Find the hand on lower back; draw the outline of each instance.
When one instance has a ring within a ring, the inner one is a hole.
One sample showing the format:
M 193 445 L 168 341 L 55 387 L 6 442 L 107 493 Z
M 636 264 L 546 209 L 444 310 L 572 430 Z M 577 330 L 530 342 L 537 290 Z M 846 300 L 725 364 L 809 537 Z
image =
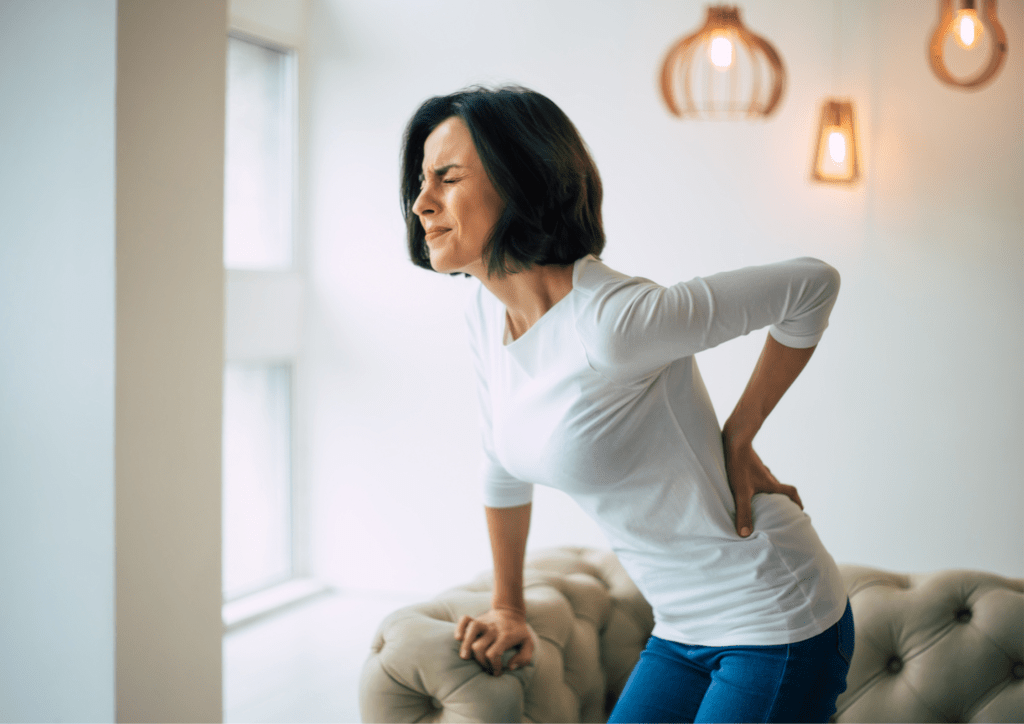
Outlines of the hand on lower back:
M 724 439 L 724 449 L 728 481 L 733 494 L 736 510 L 736 531 L 742 537 L 748 537 L 753 531 L 751 504 L 753 495 L 760 493 L 773 493 L 786 495 L 803 509 L 799 495 L 795 487 L 781 484 L 762 461 L 749 443 L 731 445 L 728 439 Z

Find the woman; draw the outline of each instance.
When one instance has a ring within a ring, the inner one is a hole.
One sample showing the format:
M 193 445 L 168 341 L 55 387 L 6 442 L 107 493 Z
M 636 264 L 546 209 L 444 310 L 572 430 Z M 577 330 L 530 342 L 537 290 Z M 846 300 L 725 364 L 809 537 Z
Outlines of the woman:
M 609 721 L 827 721 L 844 686 L 853 644 L 852 616 L 838 571 L 804 514 L 795 488 L 779 484 L 754 451 L 751 442 L 764 420 L 803 368 L 824 330 L 840 284 L 836 271 L 820 261 L 804 259 L 726 273 L 666 287 L 613 271 L 597 259 L 605 243 L 600 211 L 602 188 L 597 171 L 575 127 L 550 99 L 521 87 L 474 88 L 426 101 L 411 119 L 403 142 L 402 196 L 413 263 L 439 272 L 470 275 L 481 281 L 467 313 L 478 379 L 484 453 L 484 499 L 496 571 L 491 611 L 457 622 L 460 652 L 499 676 L 505 651 L 519 647 L 507 664 L 511 670 L 530 662 L 535 644 L 525 618 L 523 566 L 533 483 L 562 488 L 601 525 L 618 557 L 654 609 L 656 628 Z M 766 325 L 771 331 L 747 388 L 721 431 L 692 355 Z

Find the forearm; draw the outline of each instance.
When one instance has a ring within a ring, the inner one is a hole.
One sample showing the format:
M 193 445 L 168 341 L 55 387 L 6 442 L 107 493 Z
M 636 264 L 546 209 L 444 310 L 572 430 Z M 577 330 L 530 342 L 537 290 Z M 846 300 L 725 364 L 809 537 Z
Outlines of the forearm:
M 723 438 L 727 446 L 750 444 L 765 420 L 800 373 L 814 352 L 815 347 L 800 349 L 784 346 L 769 335 L 750 379 L 735 408 L 723 427 Z
M 492 599 L 492 608 L 516 610 L 525 614 L 525 602 L 523 592 L 523 570 L 527 537 L 529 529 L 532 506 L 529 504 L 507 508 L 485 507 L 494 565 L 495 584 Z

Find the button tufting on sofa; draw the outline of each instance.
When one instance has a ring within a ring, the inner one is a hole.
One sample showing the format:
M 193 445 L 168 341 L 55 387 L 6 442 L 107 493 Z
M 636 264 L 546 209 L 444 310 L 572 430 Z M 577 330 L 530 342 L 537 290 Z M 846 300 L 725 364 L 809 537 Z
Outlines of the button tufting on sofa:
M 910 576 L 854 566 L 840 566 L 854 613 L 856 633 L 855 649 L 846 692 L 838 699 L 836 721 L 1024 721 L 1024 688 L 1015 677 L 1013 662 L 1024 660 L 1024 581 L 973 571 L 950 571 Z
M 532 664 L 499 677 L 489 676 L 476 662 L 459 659 L 454 624 L 462 614 L 479 614 L 489 607 L 492 580 L 488 574 L 425 602 L 392 613 L 381 623 L 363 670 L 359 701 L 364 722 L 463 721 L 544 722 L 605 721 L 654 625 L 650 609 L 611 552 L 584 548 L 561 548 L 530 556 L 525 572 L 527 619 L 539 638 Z M 856 638 L 847 691 L 838 700 L 835 722 L 923 721 L 1024 721 L 1024 581 L 970 571 L 949 571 L 913 576 L 844 564 L 840 567 L 854 613 Z
M 454 640 L 455 622 L 464 614 L 476 615 L 488 609 L 493 579 L 488 575 L 439 595 L 432 601 L 396 611 L 382 622 L 364 669 L 360 690 L 361 717 L 367 722 L 390 721 L 603 721 L 607 716 L 607 706 L 617 698 L 654 625 L 651 610 L 611 552 L 577 548 L 563 548 L 531 555 L 524 574 L 527 620 L 538 637 L 532 664 L 493 678 L 475 662 L 458 658 L 458 642 Z M 386 638 L 388 646 L 378 644 Z

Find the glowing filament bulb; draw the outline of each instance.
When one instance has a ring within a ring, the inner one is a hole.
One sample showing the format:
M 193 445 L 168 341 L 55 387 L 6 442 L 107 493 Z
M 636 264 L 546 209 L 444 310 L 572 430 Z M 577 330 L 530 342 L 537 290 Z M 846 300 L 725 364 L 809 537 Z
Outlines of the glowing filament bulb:
M 837 164 L 842 164 L 846 157 L 846 139 L 842 132 L 833 129 L 829 134 L 828 139 L 829 154 L 833 162 Z
M 733 44 L 725 35 L 719 34 L 713 37 L 709 46 L 708 54 L 711 62 L 715 67 L 721 70 L 729 69 L 733 62 Z
M 982 33 L 983 28 L 975 10 L 969 8 L 965 8 L 958 11 L 957 15 L 953 22 L 953 35 L 959 45 L 966 49 L 972 49 L 977 43 L 978 39 Z

